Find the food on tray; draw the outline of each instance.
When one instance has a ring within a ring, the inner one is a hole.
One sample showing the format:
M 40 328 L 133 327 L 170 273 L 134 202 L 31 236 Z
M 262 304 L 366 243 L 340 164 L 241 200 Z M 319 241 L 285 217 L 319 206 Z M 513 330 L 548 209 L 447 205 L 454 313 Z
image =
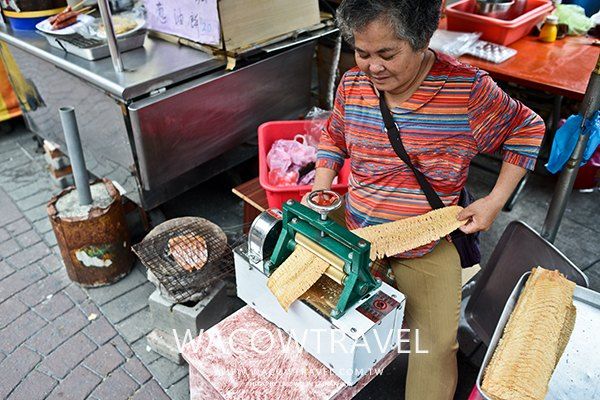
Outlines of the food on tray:
M 387 256 L 398 254 L 428 244 L 449 234 L 465 223 L 455 219 L 463 207 L 451 206 L 429 212 L 423 215 L 383 224 L 354 230 L 355 234 L 371 243 L 371 259 L 375 260 Z M 306 292 L 325 272 L 329 266 L 326 262 L 302 247 L 297 246 L 291 254 L 274 272 L 269 279 L 267 285 L 271 291 L 277 298 L 282 307 L 287 310 L 293 302 Z
M 73 11 L 71 6 L 67 6 L 63 11 L 55 15 L 48 18 L 49 23 L 52 24 L 56 22 L 59 18 L 63 18 L 65 14 L 69 13 Z
M 189 272 L 200 269 L 207 263 L 208 257 L 208 251 L 206 241 L 202 236 L 191 234 L 186 234 L 184 235 L 176 236 L 169 239 L 168 246 L 169 254 L 173 257 L 177 264 Z
M 130 31 L 137 27 L 137 22 L 133 19 L 125 17 L 118 16 L 114 16 L 112 19 L 114 31 L 116 35 L 122 34 Z M 99 27 L 99 32 L 105 36 L 105 27 L 102 22 Z
M 48 21 L 52 30 L 57 30 L 65 28 L 76 23 L 80 14 L 86 14 L 92 11 L 92 7 L 86 7 L 75 10 L 70 6 L 68 6 L 61 12 L 49 18 Z
M 56 30 L 65 28 L 77 22 L 77 17 L 80 12 L 72 10 L 71 6 L 68 6 L 65 10 L 49 18 L 48 22 L 50 23 L 52 30 Z
M 495 400 L 515 399 L 532 400 L 541 400 L 545 398 L 552 374 L 568 342 L 575 323 L 576 310 L 573 301 L 574 290 L 576 285 L 557 271 L 549 271 L 539 267 L 534 268 L 505 327 L 503 334 L 484 375 L 482 388 L 487 396 Z
M 431 211 L 425 214 L 392 222 L 357 229 L 352 232 L 371 243 L 371 259 L 374 260 L 402 253 L 430 243 L 447 235 L 464 225 L 466 221 L 458 221 L 457 216 L 463 208 L 459 206 L 451 206 Z

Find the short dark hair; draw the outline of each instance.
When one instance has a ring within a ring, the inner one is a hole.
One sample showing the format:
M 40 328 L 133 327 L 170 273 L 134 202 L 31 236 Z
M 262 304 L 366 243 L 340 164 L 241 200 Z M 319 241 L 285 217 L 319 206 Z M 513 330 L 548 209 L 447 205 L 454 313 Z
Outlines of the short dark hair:
M 354 33 L 363 29 L 370 23 L 379 19 L 384 19 L 395 32 L 399 39 L 406 40 L 415 51 L 425 48 L 438 26 L 441 8 L 441 0 L 343 0 L 337 10 L 337 23 L 345 39 L 350 43 L 354 44 Z

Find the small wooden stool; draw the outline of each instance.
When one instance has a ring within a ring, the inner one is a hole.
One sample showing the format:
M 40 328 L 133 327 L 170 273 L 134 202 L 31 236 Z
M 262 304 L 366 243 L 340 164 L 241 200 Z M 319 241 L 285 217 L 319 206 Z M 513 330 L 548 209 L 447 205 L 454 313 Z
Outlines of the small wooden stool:
M 264 210 L 268 208 L 268 203 L 265 191 L 260 185 L 259 179 L 258 177 L 235 187 L 232 191 L 233 193 L 244 201 L 243 220 L 244 227 L 243 232 L 247 234 L 251 224 Z
M 353 397 L 394 360 L 398 353 L 394 350 L 382 360 L 354 386 L 350 387 L 312 356 L 303 350 L 282 330 L 263 318 L 248 305 L 238 311 L 185 345 L 182 354 L 190 367 L 190 399 L 197 400 L 232 399 L 280 400 L 317 399 L 349 399 Z

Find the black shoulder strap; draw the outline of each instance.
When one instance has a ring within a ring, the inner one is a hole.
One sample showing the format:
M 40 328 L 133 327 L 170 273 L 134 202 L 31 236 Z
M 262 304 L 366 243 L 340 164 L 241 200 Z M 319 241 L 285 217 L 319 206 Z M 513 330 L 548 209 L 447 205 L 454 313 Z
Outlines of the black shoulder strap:
M 433 209 L 443 208 L 444 204 L 424 175 L 424 174 L 414 167 L 402 143 L 400 135 L 391 113 L 386 103 L 383 92 L 380 92 L 380 107 L 389 140 L 394 150 L 401 160 L 412 170 L 428 201 Z

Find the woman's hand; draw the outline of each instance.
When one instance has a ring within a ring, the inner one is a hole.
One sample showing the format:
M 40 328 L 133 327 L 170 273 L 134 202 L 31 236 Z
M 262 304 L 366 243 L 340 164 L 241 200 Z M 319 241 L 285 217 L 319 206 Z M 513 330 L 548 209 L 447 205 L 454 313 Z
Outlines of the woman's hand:
M 487 196 L 477 200 L 464 209 L 458 214 L 457 219 L 461 221 L 468 220 L 467 224 L 458 228 L 466 234 L 474 233 L 480 231 L 487 231 L 491 226 L 504 205 L 504 201 L 492 196 Z
M 504 161 L 498 179 L 493 189 L 489 195 L 472 203 L 458 214 L 458 220 L 468 220 L 467 224 L 459 228 L 464 232 L 468 234 L 480 231 L 486 231 L 489 229 L 502 208 L 527 171 L 523 168 Z

